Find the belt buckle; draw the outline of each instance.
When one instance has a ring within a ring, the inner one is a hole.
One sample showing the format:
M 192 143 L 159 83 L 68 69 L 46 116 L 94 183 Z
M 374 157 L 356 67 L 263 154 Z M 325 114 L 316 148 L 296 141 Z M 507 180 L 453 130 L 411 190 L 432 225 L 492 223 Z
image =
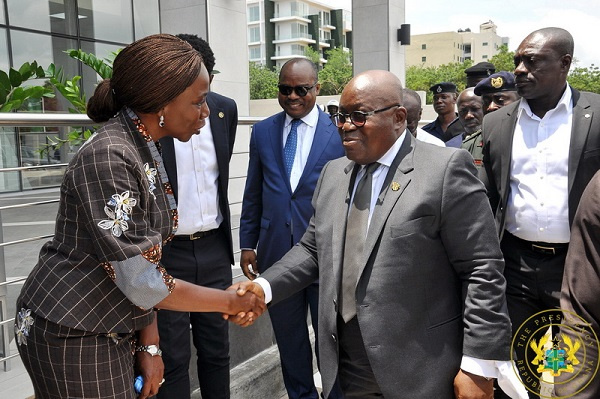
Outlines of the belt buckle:
M 198 232 L 198 235 L 195 233 L 189 235 L 189 238 L 191 241 L 199 239 L 203 237 L 203 232 Z
M 556 251 L 554 247 L 547 247 L 534 244 L 531 244 L 534 251 L 537 250 L 538 252 L 550 255 L 556 255 Z

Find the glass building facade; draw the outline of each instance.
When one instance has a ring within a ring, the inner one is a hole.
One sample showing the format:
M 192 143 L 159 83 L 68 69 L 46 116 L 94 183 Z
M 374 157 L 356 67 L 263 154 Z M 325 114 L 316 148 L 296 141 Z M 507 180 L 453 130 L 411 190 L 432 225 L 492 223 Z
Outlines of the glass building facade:
M 68 79 L 79 74 L 81 87 L 87 98 L 91 96 L 99 78 L 92 69 L 69 57 L 64 51 L 71 49 L 81 49 L 100 58 L 111 58 L 113 52 L 142 37 L 160 32 L 160 0 L 0 0 L 0 69 L 8 73 L 10 68 L 18 69 L 23 63 L 35 61 L 45 69 L 52 63 L 62 68 Z M 57 164 L 68 162 L 72 154 L 67 146 L 57 149 L 48 146 L 54 137 L 64 138 L 78 127 L 50 127 L 18 128 L 6 127 L 0 129 L 0 168 Z M 26 190 L 59 185 L 64 171 L 60 168 L 46 168 L 33 170 L 0 173 L 0 193 Z M 55 97 L 29 101 L 20 111 L 45 112 L 67 112 L 70 105 L 58 92 Z M 45 85 L 44 79 L 27 81 L 22 85 Z M 48 151 L 39 151 L 47 147 Z

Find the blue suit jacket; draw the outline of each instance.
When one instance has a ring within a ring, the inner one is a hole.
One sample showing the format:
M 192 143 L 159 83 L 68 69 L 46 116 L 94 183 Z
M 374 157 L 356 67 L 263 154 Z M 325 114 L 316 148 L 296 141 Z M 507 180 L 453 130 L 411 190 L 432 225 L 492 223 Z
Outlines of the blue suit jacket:
M 319 117 L 312 146 L 302 175 L 295 191 L 292 192 L 289 180 L 286 174 L 283 161 L 283 130 L 285 119 L 285 112 L 279 113 L 254 125 L 250 141 L 250 156 L 240 223 L 240 248 L 257 248 L 258 269 L 261 273 L 283 256 L 303 236 L 313 212 L 311 202 L 314 191 L 323 166 L 329 161 L 345 155 L 337 129 L 325 113 L 319 110 Z

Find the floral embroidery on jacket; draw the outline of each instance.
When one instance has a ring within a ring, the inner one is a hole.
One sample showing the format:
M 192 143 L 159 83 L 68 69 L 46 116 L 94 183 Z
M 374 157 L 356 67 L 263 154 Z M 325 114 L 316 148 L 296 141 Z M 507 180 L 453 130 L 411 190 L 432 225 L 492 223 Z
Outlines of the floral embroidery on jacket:
M 104 229 L 111 229 L 113 236 L 120 237 L 124 231 L 128 230 L 129 227 L 127 222 L 134 206 L 137 204 L 137 200 L 133 198 L 129 198 L 130 192 L 126 191 L 121 194 L 113 194 L 104 209 L 106 214 L 110 218 L 107 220 L 103 220 L 98 223 L 98 226 Z M 114 210 L 109 207 L 114 207 Z
M 154 191 L 156 188 L 156 180 L 157 172 L 156 168 L 150 168 L 149 163 L 145 163 L 144 166 L 144 170 L 148 179 L 150 192 L 152 192 L 151 193 L 155 200 L 156 198 Z
M 30 328 L 34 323 L 33 317 L 31 315 L 31 309 L 22 308 L 18 314 L 16 319 L 15 328 L 15 337 L 16 335 L 18 345 L 27 345 L 27 341 L 26 339 L 29 335 Z

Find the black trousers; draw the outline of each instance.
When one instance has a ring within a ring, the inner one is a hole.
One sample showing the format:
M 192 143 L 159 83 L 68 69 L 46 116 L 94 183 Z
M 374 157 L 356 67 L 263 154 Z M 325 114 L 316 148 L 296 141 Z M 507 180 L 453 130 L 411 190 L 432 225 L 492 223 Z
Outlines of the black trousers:
M 383 398 L 383 395 L 377 382 L 369 361 L 364 345 L 364 341 L 360 329 L 357 317 L 352 318 L 348 323 L 344 323 L 342 317 L 338 316 L 339 358 L 338 380 L 345 399 L 358 398 L 364 399 L 377 398 Z
M 565 249 L 558 251 L 555 255 L 536 252 L 524 245 L 522 241 L 505 231 L 501 243 L 501 247 L 505 261 L 505 269 L 504 273 L 507 283 L 506 293 L 508 310 L 512 325 L 513 335 L 528 318 L 541 311 L 560 308 L 560 296 L 564 266 L 567 251 Z M 527 347 L 529 360 L 536 356 L 531 348 Z M 509 398 L 504 393 L 497 391 L 496 398 Z M 524 353 L 516 352 L 517 358 L 524 359 Z M 530 398 L 537 398 L 540 396 L 528 391 Z
M 202 399 L 228 399 L 230 395 L 230 379 L 228 322 L 218 313 L 192 313 L 161 310 L 158 313 L 158 325 L 165 369 L 165 382 L 159 390 L 158 399 L 181 399 L 190 398 L 190 386 L 189 365 L 191 357 L 190 324 L 192 329 L 193 342 L 197 355 L 197 370 Z M 174 240 L 167 244 L 163 250 L 162 264 L 173 277 L 199 285 L 220 289 L 228 288 L 232 283 L 232 275 L 225 235 L 221 232 L 195 240 Z

